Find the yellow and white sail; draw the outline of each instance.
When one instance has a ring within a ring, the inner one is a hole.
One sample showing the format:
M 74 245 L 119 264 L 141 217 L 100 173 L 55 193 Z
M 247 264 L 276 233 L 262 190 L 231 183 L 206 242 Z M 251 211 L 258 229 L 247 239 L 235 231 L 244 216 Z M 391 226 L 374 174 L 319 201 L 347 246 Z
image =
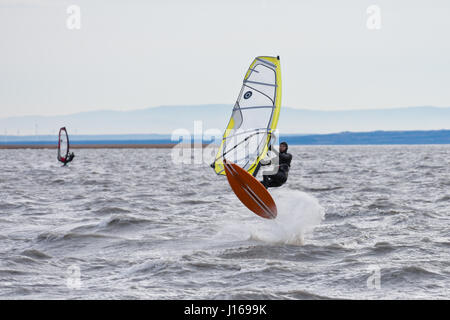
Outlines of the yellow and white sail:
M 225 175 L 223 160 L 224 158 L 235 163 L 251 174 L 256 174 L 256 170 L 261 159 L 266 156 L 274 131 L 277 126 L 281 105 L 281 74 L 279 57 L 260 56 L 255 58 L 244 77 L 243 84 L 236 102 L 233 108 L 232 114 L 226 129 L 213 166 L 214 169 L 217 174 Z

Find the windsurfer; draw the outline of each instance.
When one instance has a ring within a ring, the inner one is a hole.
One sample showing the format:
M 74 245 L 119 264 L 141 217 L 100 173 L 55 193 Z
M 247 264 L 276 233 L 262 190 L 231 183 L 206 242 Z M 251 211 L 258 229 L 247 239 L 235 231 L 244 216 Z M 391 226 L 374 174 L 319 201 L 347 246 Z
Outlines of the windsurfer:
M 279 152 L 274 151 L 277 153 L 279 163 L 278 172 L 272 175 L 263 175 L 263 179 L 261 182 L 266 188 L 273 187 L 279 187 L 287 181 L 288 177 L 288 173 L 290 168 L 290 164 L 293 156 L 289 153 L 287 153 L 288 148 L 288 144 L 285 142 L 281 142 L 279 146 Z M 272 161 L 265 163 L 261 162 L 261 165 L 265 166 L 266 165 L 270 165 Z
M 74 157 L 74 153 L 72 151 L 71 154 L 70 152 L 66 161 L 66 163 L 68 163 L 72 161 Z

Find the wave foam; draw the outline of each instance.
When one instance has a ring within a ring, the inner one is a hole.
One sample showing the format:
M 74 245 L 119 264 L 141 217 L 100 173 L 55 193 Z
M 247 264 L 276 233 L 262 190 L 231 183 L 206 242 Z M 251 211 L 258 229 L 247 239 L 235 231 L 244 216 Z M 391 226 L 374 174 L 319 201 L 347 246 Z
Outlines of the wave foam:
M 241 237 L 245 234 L 247 239 L 260 241 L 277 244 L 303 245 L 305 237 L 312 233 L 313 229 L 321 223 L 325 215 L 325 211 L 316 198 L 306 193 L 297 190 L 293 190 L 282 188 L 270 190 L 278 209 L 278 214 L 277 218 L 273 220 L 269 220 L 258 218 L 252 219 L 251 222 L 247 220 L 236 225 L 236 221 L 231 225 L 226 226 L 225 233 L 239 234 Z M 248 211 L 249 214 L 254 214 L 252 213 Z

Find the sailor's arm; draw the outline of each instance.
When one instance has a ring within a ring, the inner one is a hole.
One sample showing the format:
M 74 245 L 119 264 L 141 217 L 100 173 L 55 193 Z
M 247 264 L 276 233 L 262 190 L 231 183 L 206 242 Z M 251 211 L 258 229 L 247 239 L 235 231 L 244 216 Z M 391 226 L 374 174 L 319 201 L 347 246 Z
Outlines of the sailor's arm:
M 290 163 L 290 162 L 292 159 L 292 155 L 289 153 L 279 153 L 280 162 Z

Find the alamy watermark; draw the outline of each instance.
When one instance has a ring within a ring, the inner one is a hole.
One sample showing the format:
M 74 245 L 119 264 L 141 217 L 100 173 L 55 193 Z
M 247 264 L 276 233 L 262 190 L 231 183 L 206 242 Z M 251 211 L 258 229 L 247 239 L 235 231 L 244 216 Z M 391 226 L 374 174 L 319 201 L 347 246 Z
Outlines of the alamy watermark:
M 268 164 L 260 168 L 264 174 L 272 174 L 277 172 L 278 168 L 278 148 L 275 143 L 278 137 L 278 130 L 254 128 L 242 129 L 228 129 L 224 132 L 218 129 L 211 129 L 203 130 L 203 121 L 194 121 L 194 128 L 193 132 L 183 128 L 174 130 L 171 136 L 171 140 L 178 143 L 172 148 L 171 155 L 172 162 L 177 165 L 211 165 L 217 161 L 221 162 L 223 158 L 242 166 L 253 163 L 258 157 L 262 160 L 262 164 Z M 267 142 L 271 145 L 271 151 L 264 153 Z M 219 149 L 223 152 L 218 153 Z
M 66 23 L 66 27 L 70 30 L 80 30 L 81 28 L 81 8 L 77 5 L 70 5 L 67 9 L 66 11 L 69 16 L 67 18 Z
M 67 268 L 66 273 L 67 277 L 66 280 L 66 284 L 69 289 L 80 289 L 82 285 L 81 278 L 81 270 L 79 266 L 77 265 L 72 265 Z
M 377 290 L 381 289 L 381 268 L 377 265 L 369 265 L 367 271 L 371 274 L 367 279 L 367 288 L 371 290 Z
M 369 30 L 380 30 L 381 28 L 381 8 L 377 5 L 370 5 L 366 10 L 367 18 L 366 25 Z

